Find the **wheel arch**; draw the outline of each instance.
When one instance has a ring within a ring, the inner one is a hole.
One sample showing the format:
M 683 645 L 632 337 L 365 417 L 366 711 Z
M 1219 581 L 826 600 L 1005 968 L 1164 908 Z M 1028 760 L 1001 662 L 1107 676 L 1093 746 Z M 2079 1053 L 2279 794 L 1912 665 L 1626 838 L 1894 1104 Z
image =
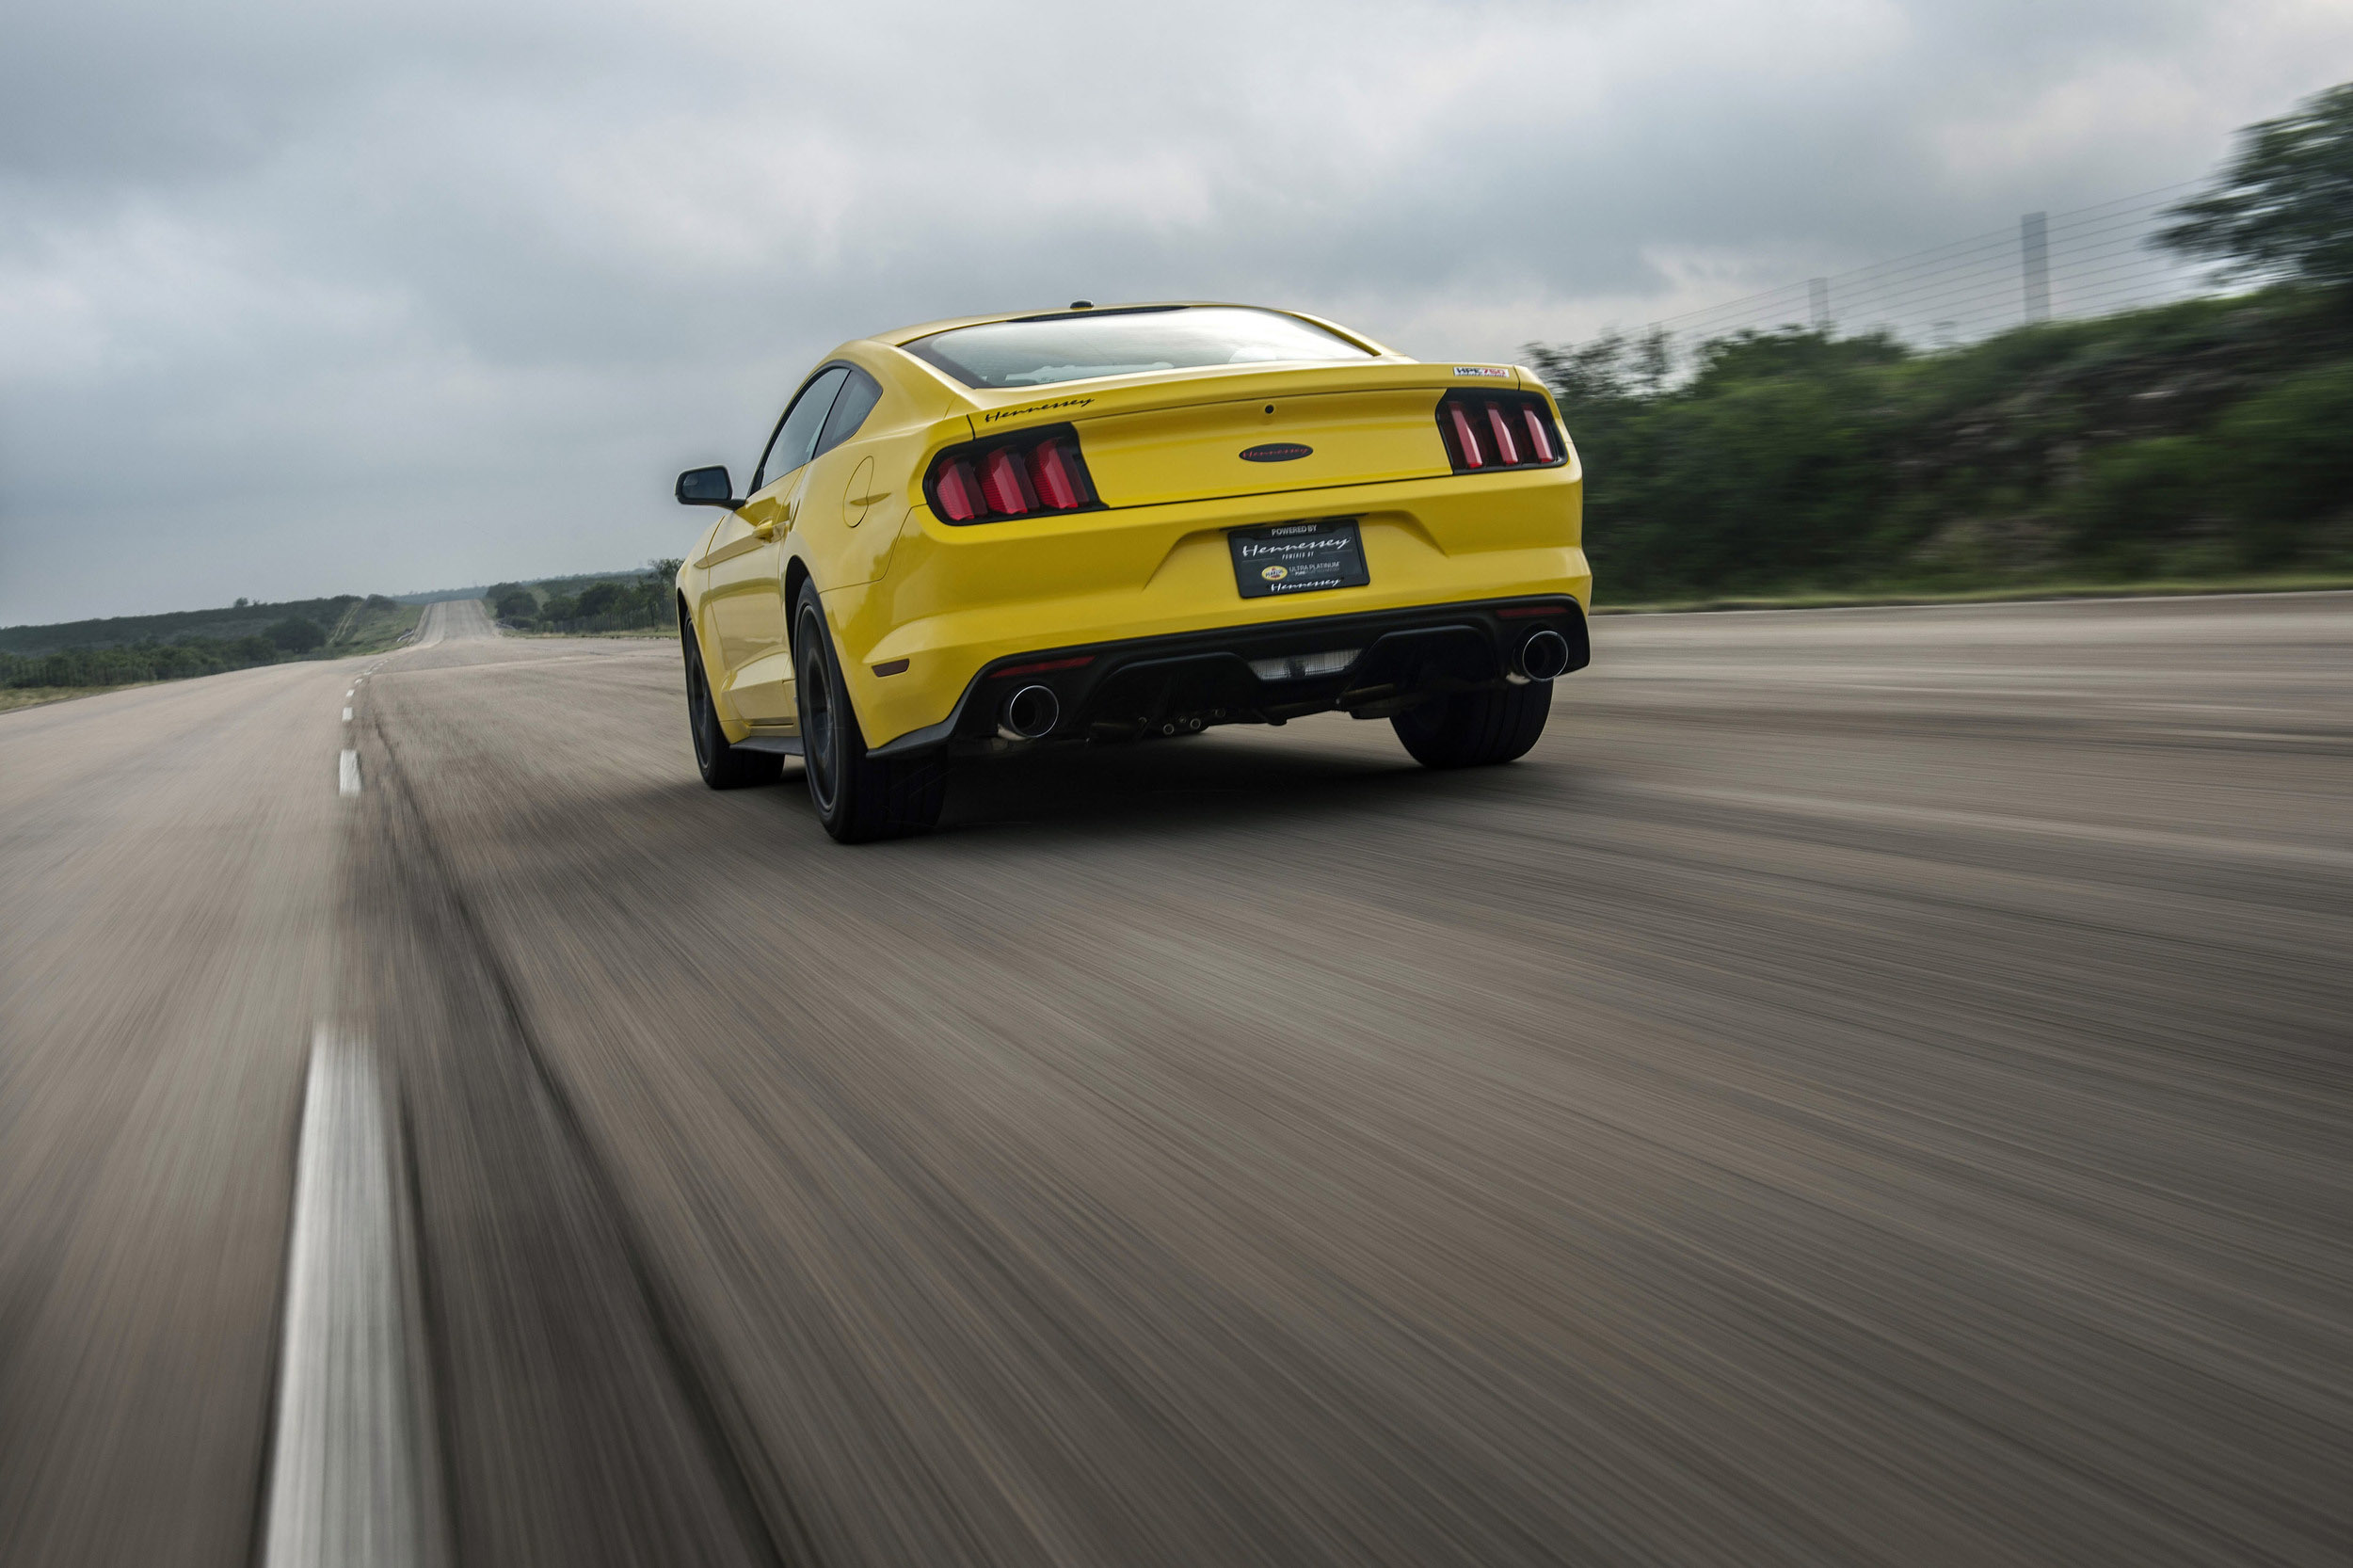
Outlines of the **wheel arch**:
M 811 579 L 812 575 L 804 557 L 796 552 L 791 556 L 784 574 L 782 600 L 785 610 L 788 643 L 793 637 L 797 624 L 797 604 L 801 587 Z

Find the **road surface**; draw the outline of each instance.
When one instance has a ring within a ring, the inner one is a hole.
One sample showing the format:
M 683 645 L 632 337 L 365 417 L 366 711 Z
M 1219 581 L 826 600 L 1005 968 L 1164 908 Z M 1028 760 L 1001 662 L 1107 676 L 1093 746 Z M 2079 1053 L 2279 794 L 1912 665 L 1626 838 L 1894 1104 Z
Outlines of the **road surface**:
M 2343 1563 L 2353 1551 L 2353 597 L 2286 597 L 1604 619 L 1537 752 L 1513 767 L 1442 776 L 1411 767 L 1385 727 L 1337 718 L 1003 765 L 960 780 L 937 836 L 855 850 L 826 840 L 798 786 L 712 794 L 693 775 L 674 643 L 498 638 L 471 601 L 436 608 L 418 648 L 372 662 L 291 664 L 0 716 L 0 1560 L 14 1564 L 255 1562 L 275 1467 L 304 1442 L 288 1326 L 310 1312 L 290 1232 L 313 1042 L 340 1042 L 384 1075 L 397 1169 L 390 1223 L 411 1306 L 387 1352 L 414 1396 L 419 1560 L 496 1563 Z

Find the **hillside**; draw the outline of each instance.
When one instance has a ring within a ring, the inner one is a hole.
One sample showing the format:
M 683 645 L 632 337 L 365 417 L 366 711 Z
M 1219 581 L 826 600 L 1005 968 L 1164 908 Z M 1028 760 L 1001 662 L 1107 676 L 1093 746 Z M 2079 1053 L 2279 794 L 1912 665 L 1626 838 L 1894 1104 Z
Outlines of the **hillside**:
M 330 631 L 356 606 L 372 602 L 356 595 L 345 594 L 320 599 L 88 620 L 64 623 L 0 628 L 0 652 L 27 655 L 72 649 L 119 648 L 141 643 L 178 644 L 197 636 L 225 642 L 265 633 L 270 626 L 290 618 L 306 619 Z
M 71 623 L 60 626 L 6 629 L 26 648 L 22 651 L 0 646 L 0 691 L 67 694 L 73 690 L 198 677 L 296 659 L 342 657 L 396 647 L 417 626 L 422 611 L 382 596 L 344 595 L 325 600 Z M 128 632 L 136 633 L 128 641 L 110 641 Z
M 636 575 L 637 568 L 623 570 L 597 573 L 580 573 L 520 581 L 521 585 L 555 593 L 572 592 L 599 582 L 623 580 Z M 451 600 L 485 598 L 493 587 L 513 586 L 512 582 L 497 584 L 484 584 L 464 587 L 399 594 L 392 597 L 402 603 L 419 605 Z
M 2353 314 L 2344 293 L 2283 285 L 2260 293 L 2018 328 L 1969 346 L 1923 353 L 1882 335 L 1840 338 L 1795 329 L 1713 342 L 1686 368 L 1646 362 L 1641 343 L 1616 338 L 1571 349 L 1530 345 L 1588 468 L 1586 533 L 1602 603 L 1812 592 L 1961 592 L 2165 579 L 2216 582 L 2264 573 L 2353 579 Z

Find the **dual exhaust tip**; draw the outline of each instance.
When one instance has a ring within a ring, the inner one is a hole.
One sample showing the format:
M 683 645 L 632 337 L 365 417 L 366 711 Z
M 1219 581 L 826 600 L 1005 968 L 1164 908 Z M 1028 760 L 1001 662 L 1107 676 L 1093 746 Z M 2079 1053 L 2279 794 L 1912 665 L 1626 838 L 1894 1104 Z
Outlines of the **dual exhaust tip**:
M 1044 685 L 1034 684 L 1017 689 L 1002 705 L 998 729 L 1002 738 L 1015 741 L 1034 741 L 1049 735 L 1061 721 L 1061 704 L 1055 691 Z M 1523 640 L 1513 657 L 1514 672 L 1523 681 L 1550 682 L 1569 670 L 1572 656 L 1570 646 L 1559 632 L 1541 628 Z M 1175 732 L 1173 725 L 1163 732 Z
M 1000 712 L 999 734 L 1006 740 L 1026 741 L 1041 739 L 1052 731 L 1059 722 L 1061 714 L 1059 697 L 1048 686 L 1032 684 L 1019 689 L 1007 698 Z
M 1515 673 L 1524 680 L 1541 683 L 1549 682 L 1565 673 L 1570 668 L 1571 648 L 1559 632 L 1547 628 L 1536 631 L 1522 642 L 1514 657 Z

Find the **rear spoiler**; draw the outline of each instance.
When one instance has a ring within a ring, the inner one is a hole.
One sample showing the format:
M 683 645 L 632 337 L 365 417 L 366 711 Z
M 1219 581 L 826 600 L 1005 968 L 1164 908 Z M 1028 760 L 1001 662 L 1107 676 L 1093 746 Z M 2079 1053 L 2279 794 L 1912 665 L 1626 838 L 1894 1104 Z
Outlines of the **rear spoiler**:
M 1426 363 L 1390 360 L 1368 362 L 1259 364 L 1212 367 L 1082 381 L 1022 392 L 957 389 L 978 408 L 969 415 L 976 437 L 1032 424 L 1074 423 L 1115 414 L 1209 404 L 1349 392 L 1427 389 L 1434 398 L 1452 389 L 1477 387 L 1541 392 L 1543 384 L 1527 370 L 1510 365 Z

